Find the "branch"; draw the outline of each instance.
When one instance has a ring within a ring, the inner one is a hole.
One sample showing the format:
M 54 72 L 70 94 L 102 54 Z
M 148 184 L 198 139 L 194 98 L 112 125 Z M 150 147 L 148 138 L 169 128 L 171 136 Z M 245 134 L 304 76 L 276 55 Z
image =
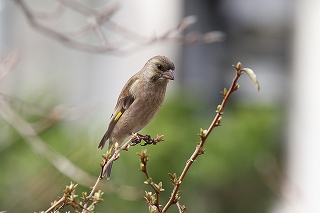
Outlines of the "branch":
M 49 28 L 45 25 L 38 23 L 36 18 L 37 18 L 24 2 L 23 0 L 15 0 L 16 3 L 19 4 L 27 19 L 29 23 L 34 29 L 47 36 L 53 38 L 51 39 L 57 40 L 61 42 L 65 45 L 70 47 L 76 49 L 89 52 L 101 53 L 113 50 L 113 48 L 109 47 L 105 47 L 84 43 L 77 41 L 62 33 L 61 33 Z
M 159 202 L 159 194 L 164 190 L 162 187 L 162 182 L 159 182 L 159 184 L 157 184 L 153 182 L 151 177 L 148 172 L 147 165 L 147 163 L 149 159 L 149 155 L 146 154 L 147 150 L 143 150 L 139 153 L 136 154 L 139 155 L 140 159 L 140 171 L 141 171 L 146 175 L 147 179 L 144 183 L 148 185 L 152 188 L 155 193 L 153 194 L 150 192 L 145 192 L 145 198 L 150 209 L 152 209 L 158 212 L 161 212 L 161 208 Z
M 42 140 L 38 135 L 34 128 L 11 108 L 7 103 L 7 102 L 0 98 L 0 116 L 18 132 L 22 138 L 24 138 L 27 143 L 34 152 L 40 155 L 46 159 L 59 171 L 66 176 L 82 185 L 86 186 L 90 186 L 94 179 L 91 175 L 85 172 L 70 161 L 64 156 L 55 151 L 47 145 Z
M 11 70 L 12 72 L 13 67 L 18 63 L 20 56 L 19 58 L 19 53 L 16 51 L 12 51 L 12 52 L 8 54 L 8 55 L 0 64 L 0 80 L 2 80 Z
M 28 102 L 15 97 L 10 96 L 0 92 L 0 97 L 4 101 L 8 103 L 8 106 L 16 111 L 20 112 L 40 118 L 36 120 L 31 123 L 29 123 L 38 134 L 39 134 L 53 126 L 56 123 L 62 120 L 67 121 L 73 121 L 78 120 L 82 118 L 84 114 L 89 114 L 94 107 L 88 104 L 84 104 L 80 106 L 74 107 L 66 107 L 65 105 L 61 104 L 50 108 L 44 107 L 38 104 Z
M 100 182 L 104 177 L 108 166 L 109 165 L 120 157 L 120 152 L 124 150 L 129 150 L 130 146 L 134 146 L 141 143 L 142 139 L 145 143 L 141 145 L 144 146 L 148 144 L 155 144 L 159 142 L 163 141 L 163 135 L 161 136 L 157 136 L 157 138 L 153 139 L 148 135 L 145 136 L 138 133 L 134 133 L 129 140 L 119 147 L 118 143 L 116 142 L 114 146 L 109 150 L 107 152 L 104 156 L 103 154 L 103 159 L 101 163 L 101 170 L 100 174 L 91 190 L 90 194 L 87 196 L 85 201 L 84 202 L 83 210 L 82 213 L 86 213 L 87 211 L 88 201 L 92 200 L 92 198 L 96 192 L 96 190 Z
M 256 87 L 259 91 L 260 87 L 259 84 L 252 70 L 248 72 L 249 68 L 242 68 L 241 62 L 237 62 L 239 63 L 233 67 L 236 69 L 236 73 L 231 85 L 229 89 L 225 89 L 222 93 L 223 100 L 222 100 L 221 104 L 217 106 L 216 115 L 211 124 L 207 130 L 200 130 L 200 141 L 196 147 L 195 151 L 193 153 L 190 158 L 187 162 L 180 176 L 177 179 L 176 174 L 169 174 L 170 178 L 174 185 L 174 187 L 169 200 L 161 212 L 165 213 L 171 205 L 175 204 L 180 200 L 179 193 L 179 189 L 185 177 L 191 166 L 198 156 L 204 154 L 205 152 L 204 146 L 207 139 L 210 134 L 215 127 L 220 126 L 222 118 L 223 111 L 228 100 L 233 92 L 237 91 L 240 86 L 237 82 L 240 77 L 244 72 L 248 74 L 251 79 L 255 84 Z
M 160 36 L 148 37 L 140 35 L 137 33 L 132 31 L 111 20 L 111 18 L 118 9 L 118 5 L 114 3 L 109 3 L 98 9 L 92 8 L 73 0 L 60 0 L 58 5 L 54 12 L 49 13 L 41 12 L 35 12 L 30 9 L 24 0 L 14 0 L 21 8 L 29 23 L 35 30 L 71 48 L 92 53 L 108 53 L 116 55 L 123 55 L 135 52 L 143 47 L 147 47 L 151 44 L 162 42 L 178 42 L 186 44 L 195 43 L 211 43 L 220 41 L 224 39 L 224 33 L 217 31 L 210 32 L 203 34 L 192 32 L 182 35 L 188 28 L 196 22 L 196 18 L 192 15 L 181 20 L 177 27 L 169 30 Z M 50 28 L 46 24 L 39 21 L 51 16 L 55 18 L 61 17 L 65 7 L 87 17 L 87 23 L 77 29 L 67 32 L 63 32 Z M 98 44 L 94 43 L 92 44 L 79 41 L 75 38 L 89 34 L 90 33 L 95 33 L 99 41 Z M 109 42 L 108 40 L 110 33 L 116 34 L 118 37 L 127 38 L 116 42 Z M 108 33 L 103 30 L 105 26 L 109 28 Z

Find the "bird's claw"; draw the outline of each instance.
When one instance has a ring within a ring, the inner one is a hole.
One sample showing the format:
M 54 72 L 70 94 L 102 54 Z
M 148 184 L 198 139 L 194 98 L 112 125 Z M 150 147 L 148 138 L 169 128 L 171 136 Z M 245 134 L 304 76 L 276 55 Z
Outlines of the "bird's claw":
M 131 140 L 131 141 L 130 145 L 133 146 L 134 146 L 140 143 L 141 141 L 140 134 L 136 133 L 132 133 Z
M 142 135 L 138 133 L 133 133 L 132 136 L 131 140 L 131 144 L 129 145 L 134 146 L 140 143 L 143 139 L 144 143 L 139 145 L 144 146 L 152 144 L 155 145 L 157 143 L 162 140 L 162 136 L 160 141 L 158 138 L 158 137 L 155 139 L 151 138 L 151 136 L 149 135 Z

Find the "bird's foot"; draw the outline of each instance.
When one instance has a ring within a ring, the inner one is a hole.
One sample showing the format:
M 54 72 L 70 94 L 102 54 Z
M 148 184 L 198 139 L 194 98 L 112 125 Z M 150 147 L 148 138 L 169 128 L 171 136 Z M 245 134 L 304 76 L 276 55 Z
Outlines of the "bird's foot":
M 140 145 L 143 146 L 149 145 L 151 144 L 155 145 L 157 143 L 161 141 L 163 141 L 163 135 L 159 136 L 156 136 L 158 137 L 154 139 L 149 135 L 142 135 L 138 133 L 133 133 L 132 136 L 131 140 L 131 144 L 129 145 L 134 146 L 140 143 L 143 139 L 144 143 Z

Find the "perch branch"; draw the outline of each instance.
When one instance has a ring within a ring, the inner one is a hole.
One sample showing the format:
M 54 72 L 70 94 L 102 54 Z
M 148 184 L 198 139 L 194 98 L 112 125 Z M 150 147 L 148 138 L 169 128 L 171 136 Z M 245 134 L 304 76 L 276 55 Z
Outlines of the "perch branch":
M 216 114 L 211 124 L 208 129 L 209 130 L 202 130 L 202 128 L 199 135 L 200 137 L 200 141 L 197 145 L 195 150 L 187 162 L 180 176 L 177 179 L 175 174 L 169 174 L 174 185 L 174 187 L 169 200 L 166 204 L 162 210 L 163 213 L 167 212 L 167 211 L 171 205 L 176 204 L 179 200 L 179 189 L 184 179 L 192 164 L 194 163 L 198 156 L 205 153 L 204 145 L 208 137 L 212 131 L 215 127 L 220 126 L 221 121 L 224 108 L 232 93 L 236 91 L 239 87 L 239 83 L 238 85 L 237 82 L 239 78 L 245 70 L 242 69 L 242 66 L 240 62 L 234 67 L 236 69 L 236 73 L 234 78 L 229 89 L 225 89 L 222 93 L 223 99 L 220 105 L 218 105 L 216 112 Z

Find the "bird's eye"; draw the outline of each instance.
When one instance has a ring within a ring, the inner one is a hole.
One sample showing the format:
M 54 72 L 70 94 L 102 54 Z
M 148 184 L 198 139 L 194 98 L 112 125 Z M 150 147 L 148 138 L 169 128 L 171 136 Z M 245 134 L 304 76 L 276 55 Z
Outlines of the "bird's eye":
M 157 68 L 162 71 L 164 70 L 163 66 L 161 64 L 157 64 Z

